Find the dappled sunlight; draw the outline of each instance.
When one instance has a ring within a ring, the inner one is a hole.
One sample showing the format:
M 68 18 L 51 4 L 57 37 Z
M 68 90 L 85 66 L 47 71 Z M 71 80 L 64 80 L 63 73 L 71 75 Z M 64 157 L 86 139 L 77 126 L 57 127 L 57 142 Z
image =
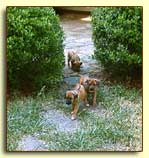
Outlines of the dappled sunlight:
M 91 16 L 88 16 L 84 18 L 81 18 L 82 21 L 86 21 L 90 22 L 91 20 Z

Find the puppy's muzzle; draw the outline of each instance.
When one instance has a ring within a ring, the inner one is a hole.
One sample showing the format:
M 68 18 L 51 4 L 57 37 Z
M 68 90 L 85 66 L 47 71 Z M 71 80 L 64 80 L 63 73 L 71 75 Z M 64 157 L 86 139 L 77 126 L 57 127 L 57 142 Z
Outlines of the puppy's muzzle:
M 71 100 L 66 100 L 66 104 L 69 105 L 71 104 Z
M 89 90 L 90 92 L 94 92 L 95 91 L 95 87 L 90 87 Z

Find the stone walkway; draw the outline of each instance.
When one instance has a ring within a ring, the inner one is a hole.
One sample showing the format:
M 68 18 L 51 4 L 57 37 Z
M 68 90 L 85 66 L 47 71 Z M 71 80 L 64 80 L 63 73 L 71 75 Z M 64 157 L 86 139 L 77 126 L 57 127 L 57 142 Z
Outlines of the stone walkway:
M 48 126 L 53 125 L 57 126 L 56 127 L 56 130 L 59 132 L 73 132 L 77 130 L 79 127 L 80 129 L 80 122 L 81 121 L 77 120 L 72 121 L 69 115 L 65 115 L 63 112 L 56 110 L 52 110 L 50 109 L 48 110 L 43 114 L 45 123 L 47 125 L 48 123 Z
M 17 150 L 18 151 L 48 151 L 48 144 L 47 146 L 46 142 L 43 141 L 36 138 L 36 137 L 29 135 L 28 136 L 24 136 L 19 143 Z
M 64 78 L 67 84 L 74 85 L 79 78 L 79 74 L 100 77 L 96 74 L 100 74 L 101 70 L 99 70 L 99 65 L 98 65 L 96 60 L 94 59 L 93 58 L 94 51 L 94 47 L 92 39 L 92 35 L 91 20 L 90 16 L 86 14 L 65 14 L 61 16 L 61 24 L 65 33 L 65 43 L 64 41 L 65 48 L 64 53 L 65 51 L 65 59 Z M 76 51 L 80 58 L 83 63 L 81 70 L 79 73 L 75 72 L 68 68 L 67 63 L 67 52 L 71 50 Z

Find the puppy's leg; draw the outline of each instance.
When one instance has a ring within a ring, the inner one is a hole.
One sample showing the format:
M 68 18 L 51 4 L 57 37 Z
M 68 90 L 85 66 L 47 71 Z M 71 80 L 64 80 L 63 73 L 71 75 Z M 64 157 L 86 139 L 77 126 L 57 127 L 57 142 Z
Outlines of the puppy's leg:
M 97 93 L 96 95 L 96 90 L 94 91 L 93 100 L 93 106 L 96 106 L 96 97 Z
M 72 114 L 71 119 L 74 120 L 75 120 L 77 115 L 78 109 L 78 103 L 76 102 L 73 103 L 73 108 L 74 108 L 72 112 L 70 113 Z
M 68 57 L 68 67 L 70 67 L 70 62 L 71 60 L 69 56 Z
M 89 102 L 88 104 L 87 96 L 85 96 L 84 101 L 85 104 L 88 108 L 89 106 Z
M 72 106 L 72 110 L 71 114 L 74 114 L 75 104 L 73 101 Z

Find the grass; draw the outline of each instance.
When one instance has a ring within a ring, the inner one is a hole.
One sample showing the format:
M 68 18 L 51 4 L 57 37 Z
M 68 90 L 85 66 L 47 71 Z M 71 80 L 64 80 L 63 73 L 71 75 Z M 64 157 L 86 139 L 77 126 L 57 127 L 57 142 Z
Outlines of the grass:
M 24 135 L 36 135 L 38 132 L 38 139 L 45 141 L 48 145 L 49 150 L 55 151 L 86 151 L 91 150 L 95 151 L 102 150 L 114 150 L 118 151 L 122 150 L 139 151 L 142 149 L 142 119 L 142 97 L 141 90 L 135 89 L 128 89 L 121 85 L 107 85 L 101 84 L 98 90 L 97 101 L 98 104 L 96 108 L 84 108 L 81 105 L 80 107 L 77 120 L 81 122 L 80 128 L 73 132 L 65 133 L 67 132 L 58 132 L 54 124 L 53 126 L 44 123 L 42 113 L 47 111 L 47 109 L 54 109 L 61 112 L 65 113 L 66 116 L 70 117 L 71 107 L 65 105 L 65 102 L 62 95 L 56 96 L 55 91 L 48 93 L 38 93 L 37 97 L 15 98 L 10 100 L 8 104 L 7 119 L 7 151 L 14 151 L 17 149 L 18 143 Z
M 41 110 L 40 103 L 31 98 L 22 98 L 22 100 L 16 98 L 14 101 L 10 101 L 9 104 L 7 116 L 7 125 L 8 131 L 7 136 L 8 144 L 8 150 L 14 150 L 17 146 L 17 140 L 19 140 L 23 135 L 35 133 L 33 132 L 37 131 L 37 132 L 41 130 L 42 125 L 40 121 L 39 114 Z

